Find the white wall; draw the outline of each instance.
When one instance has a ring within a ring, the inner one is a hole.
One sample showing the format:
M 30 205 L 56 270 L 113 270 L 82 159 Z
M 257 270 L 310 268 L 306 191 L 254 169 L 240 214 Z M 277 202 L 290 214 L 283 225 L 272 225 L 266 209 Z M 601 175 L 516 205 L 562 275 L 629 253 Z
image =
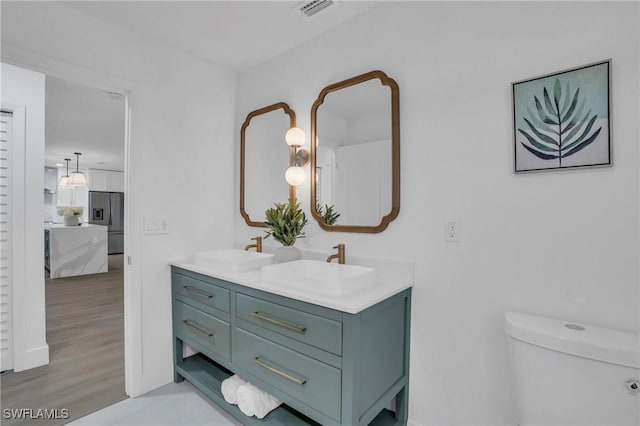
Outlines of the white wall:
M 131 142 L 128 155 L 127 198 L 129 213 L 126 253 L 133 259 L 126 272 L 130 279 L 125 307 L 128 328 L 126 350 L 130 352 L 134 345 L 142 355 L 127 367 L 127 375 L 135 379 L 136 386 L 127 389 L 134 396 L 172 381 L 171 300 L 169 259 L 183 258 L 193 251 L 229 247 L 232 243 L 232 223 L 239 210 L 234 202 L 234 188 L 229 183 L 237 173 L 233 159 L 235 129 L 234 124 L 236 74 L 162 46 L 142 41 L 138 37 L 102 23 L 60 3 L 46 2 L 38 3 L 10 2 L 2 5 L 2 59 L 50 72 L 56 76 L 110 89 L 134 88 L 128 96 L 131 106 Z M 144 216 L 168 218 L 169 235 L 143 235 L 142 228 Z M 37 183 L 40 204 L 38 221 L 42 224 L 42 178 Z M 42 176 L 43 158 L 38 173 Z M 43 255 L 39 251 L 37 260 L 41 261 Z
M 639 172 L 639 4 L 602 2 L 507 3 L 409 2 L 384 4 L 333 30 L 239 76 L 236 125 L 249 110 L 278 101 L 285 101 L 296 111 L 299 126 L 309 134 L 309 110 L 323 86 L 378 68 L 396 80 L 400 87 L 402 182 L 400 215 L 385 232 L 375 235 L 318 232 L 310 238 L 300 241 L 300 245 L 329 251 L 336 242 L 346 242 L 347 253 L 409 259 L 416 261 L 412 332 L 410 420 L 418 424 L 506 424 L 514 422 L 506 369 L 506 348 L 501 319 L 505 310 L 525 311 L 635 331 L 639 330 Z M 612 119 L 613 167 L 513 175 L 511 82 L 607 59 L 612 58 Z M 444 242 L 445 221 L 456 218 L 461 224 L 461 243 Z M 236 215 L 236 240 L 244 242 L 257 233 Z M 297 194 L 308 210 L 308 190 L 300 185 Z
M 11 256 L 12 286 L 13 338 L 13 369 L 17 372 L 49 363 L 49 350 L 46 340 L 45 293 L 44 278 L 44 238 L 43 215 L 44 210 L 43 187 L 44 180 L 45 78 L 43 74 L 1 63 L 1 107 L 13 111 L 13 143 L 11 155 L 11 189 Z

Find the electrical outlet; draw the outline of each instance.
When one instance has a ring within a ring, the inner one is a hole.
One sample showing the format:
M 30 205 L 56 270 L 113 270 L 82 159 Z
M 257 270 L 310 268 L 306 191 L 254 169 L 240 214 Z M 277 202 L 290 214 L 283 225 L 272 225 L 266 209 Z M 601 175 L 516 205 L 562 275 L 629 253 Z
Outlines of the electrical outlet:
M 450 220 L 446 222 L 445 235 L 445 241 L 450 242 L 461 242 L 460 229 L 460 224 L 456 221 Z

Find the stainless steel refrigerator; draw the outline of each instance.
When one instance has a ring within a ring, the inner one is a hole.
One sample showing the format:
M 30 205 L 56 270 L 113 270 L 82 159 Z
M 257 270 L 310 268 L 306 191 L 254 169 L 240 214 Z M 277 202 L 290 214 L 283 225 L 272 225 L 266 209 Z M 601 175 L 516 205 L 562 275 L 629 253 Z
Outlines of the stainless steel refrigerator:
M 124 194 L 119 192 L 111 192 L 89 191 L 89 222 L 92 224 L 108 226 L 108 254 L 118 254 L 124 252 Z

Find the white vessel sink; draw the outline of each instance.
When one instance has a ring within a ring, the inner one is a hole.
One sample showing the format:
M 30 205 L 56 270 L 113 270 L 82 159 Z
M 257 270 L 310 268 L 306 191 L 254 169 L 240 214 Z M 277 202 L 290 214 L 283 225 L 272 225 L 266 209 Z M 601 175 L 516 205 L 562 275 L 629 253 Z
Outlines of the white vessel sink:
M 197 265 L 206 266 L 221 272 L 242 272 L 260 269 L 263 266 L 273 264 L 273 254 L 261 253 L 239 249 L 224 249 L 214 251 L 194 253 L 194 263 Z
M 298 260 L 289 262 L 264 266 L 261 271 L 263 281 L 271 284 L 327 295 L 340 296 L 354 292 L 374 283 L 375 277 L 375 270 L 367 267 L 348 265 L 310 260 Z

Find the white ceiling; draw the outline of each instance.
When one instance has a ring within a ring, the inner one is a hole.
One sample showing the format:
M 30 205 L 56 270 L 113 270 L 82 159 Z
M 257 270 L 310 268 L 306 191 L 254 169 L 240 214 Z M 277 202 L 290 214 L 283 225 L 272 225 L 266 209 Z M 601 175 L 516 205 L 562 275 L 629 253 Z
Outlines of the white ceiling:
M 125 102 L 123 97 L 115 97 L 102 90 L 47 76 L 46 81 L 45 124 L 45 165 L 52 167 L 58 163 L 65 164 L 64 159 L 71 158 L 70 166 L 76 167 L 76 158 L 74 152 L 81 152 L 79 163 L 81 168 L 92 168 L 124 171 Z
M 240 72 L 268 60 L 329 30 L 333 27 L 375 6 L 375 1 L 336 0 L 334 4 L 311 18 L 304 16 L 298 9 L 305 1 L 210 1 L 69 1 L 63 3 L 85 14 L 154 42 L 187 52 L 211 63 Z M 46 127 L 46 142 L 45 163 L 48 167 L 63 162 L 64 158 L 75 159 L 74 152 L 81 152 L 80 167 L 116 170 L 124 170 L 124 99 L 111 99 L 104 91 L 53 78 L 47 76 Z
M 158 43 L 188 52 L 204 60 L 238 71 L 242 71 L 268 60 L 292 48 L 369 9 L 375 5 L 375 1 L 334 0 L 334 4 L 310 18 L 305 16 L 299 11 L 299 7 L 308 2 L 292 1 L 210 1 L 72 1 L 65 4 L 93 17 Z

